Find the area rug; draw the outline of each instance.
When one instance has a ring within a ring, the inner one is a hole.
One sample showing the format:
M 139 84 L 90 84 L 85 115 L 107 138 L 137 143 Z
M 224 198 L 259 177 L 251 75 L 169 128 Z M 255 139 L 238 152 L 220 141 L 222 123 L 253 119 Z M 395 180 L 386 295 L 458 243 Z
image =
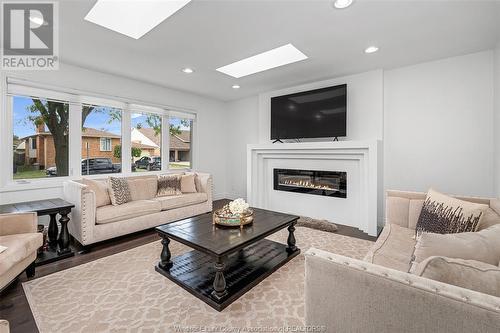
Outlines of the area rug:
M 304 253 L 308 248 L 313 247 L 356 258 L 362 258 L 368 251 L 373 242 L 316 230 L 300 227 L 295 231 L 298 246 L 303 252 L 263 281 L 221 312 L 216 311 L 155 271 L 154 266 L 158 260 L 162 244 L 158 241 L 24 283 L 24 290 L 40 332 L 203 332 L 230 332 L 254 328 L 261 329 L 268 326 L 269 331 L 285 327 L 304 325 Z M 189 250 L 185 245 L 171 241 L 171 251 L 174 256 Z M 268 238 L 286 243 L 287 231 L 283 230 Z

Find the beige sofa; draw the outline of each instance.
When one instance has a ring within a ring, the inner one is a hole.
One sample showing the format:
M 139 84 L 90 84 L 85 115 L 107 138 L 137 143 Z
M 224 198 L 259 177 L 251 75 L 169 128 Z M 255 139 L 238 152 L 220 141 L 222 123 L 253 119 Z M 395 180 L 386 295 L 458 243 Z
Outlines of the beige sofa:
M 306 312 L 306 324 L 324 326 L 328 332 L 500 332 L 500 297 L 497 297 L 408 273 L 415 243 L 415 228 L 426 193 L 388 191 L 386 205 L 386 226 L 368 254 L 362 261 L 312 248 L 306 254 L 306 280 L 305 284 Z M 500 205 L 498 199 L 473 198 L 459 197 L 460 199 L 489 205 L 487 223 L 480 227 L 485 228 L 492 224 L 500 222 Z
M 27 277 L 33 277 L 35 273 L 35 269 L 34 262 L 37 256 L 37 251 L 43 244 L 43 235 L 37 232 L 37 217 L 36 213 L 19 213 L 15 214 L 0 214 L 0 245 L 7 247 L 4 252 L 0 253 L 0 291 L 4 288 L 20 274 L 26 270 Z
M 209 212 L 212 210 L 212 177 L 206 173 L 196 173 L 195 181 L 198 193 L 189 193 L 173 196 L 156 197 L 156 189 L 151 187 L 157 176 L 144 176 L 126 177 L 131 189 L 132 201 L 124 204 L 115 206 L 111 205 L 96 207 L 96 193 L 80 181 L 69 181 L 64 184 L 64 199 L 75 204 L 68 227 L 70 234 L 84 246 L 116 237 L 151 228 L 163 224 Z

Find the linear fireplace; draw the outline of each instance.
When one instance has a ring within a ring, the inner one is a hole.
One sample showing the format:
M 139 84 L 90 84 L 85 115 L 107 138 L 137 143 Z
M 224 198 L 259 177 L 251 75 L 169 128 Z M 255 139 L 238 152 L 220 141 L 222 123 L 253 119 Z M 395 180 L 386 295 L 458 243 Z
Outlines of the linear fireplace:
M 274 190 L 285 191 L 334 197 L 343 198 L 347 197 L 347 172 L 331 171 L 295 170 L 296 169 L 274 169 Z

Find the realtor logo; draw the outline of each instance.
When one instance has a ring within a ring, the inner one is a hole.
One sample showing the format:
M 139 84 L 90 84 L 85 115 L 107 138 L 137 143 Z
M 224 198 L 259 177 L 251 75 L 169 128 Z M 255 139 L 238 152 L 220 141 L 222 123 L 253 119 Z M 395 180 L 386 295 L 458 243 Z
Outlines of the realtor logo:
M 1 68 L 5 70 L 47 70 L 58 69 L 58 4 L 54 2 L 41 2 L 34 3 L 12 2 L 2 2 L 2 29 L 2 55 Z

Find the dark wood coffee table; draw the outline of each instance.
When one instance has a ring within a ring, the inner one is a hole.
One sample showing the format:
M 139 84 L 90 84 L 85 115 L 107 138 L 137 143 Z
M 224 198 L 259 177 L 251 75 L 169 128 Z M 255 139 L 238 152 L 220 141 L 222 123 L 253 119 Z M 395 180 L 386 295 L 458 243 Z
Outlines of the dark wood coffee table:
M 298 216 L 289 215 L 260 209 L 254 209 L 254 222 L 242 228 L 231 228 L 212 225 L 212 212 L 157 227 L 156 230 L 162 238 L 163 247 L 159 263 L 155 266 L 156 271 L 168 278 L 215 309 L 221 311 L 226 307 L 298 254 L 301 250 L 296 247 L 296 241 L 294 236 L 295 226 Z M 182 255 L 172 258 L 169 248 L 170 238 L 195 249 Z M 286 227 L 289 233 L 286 245 L 269 240 L 264 238 Z

